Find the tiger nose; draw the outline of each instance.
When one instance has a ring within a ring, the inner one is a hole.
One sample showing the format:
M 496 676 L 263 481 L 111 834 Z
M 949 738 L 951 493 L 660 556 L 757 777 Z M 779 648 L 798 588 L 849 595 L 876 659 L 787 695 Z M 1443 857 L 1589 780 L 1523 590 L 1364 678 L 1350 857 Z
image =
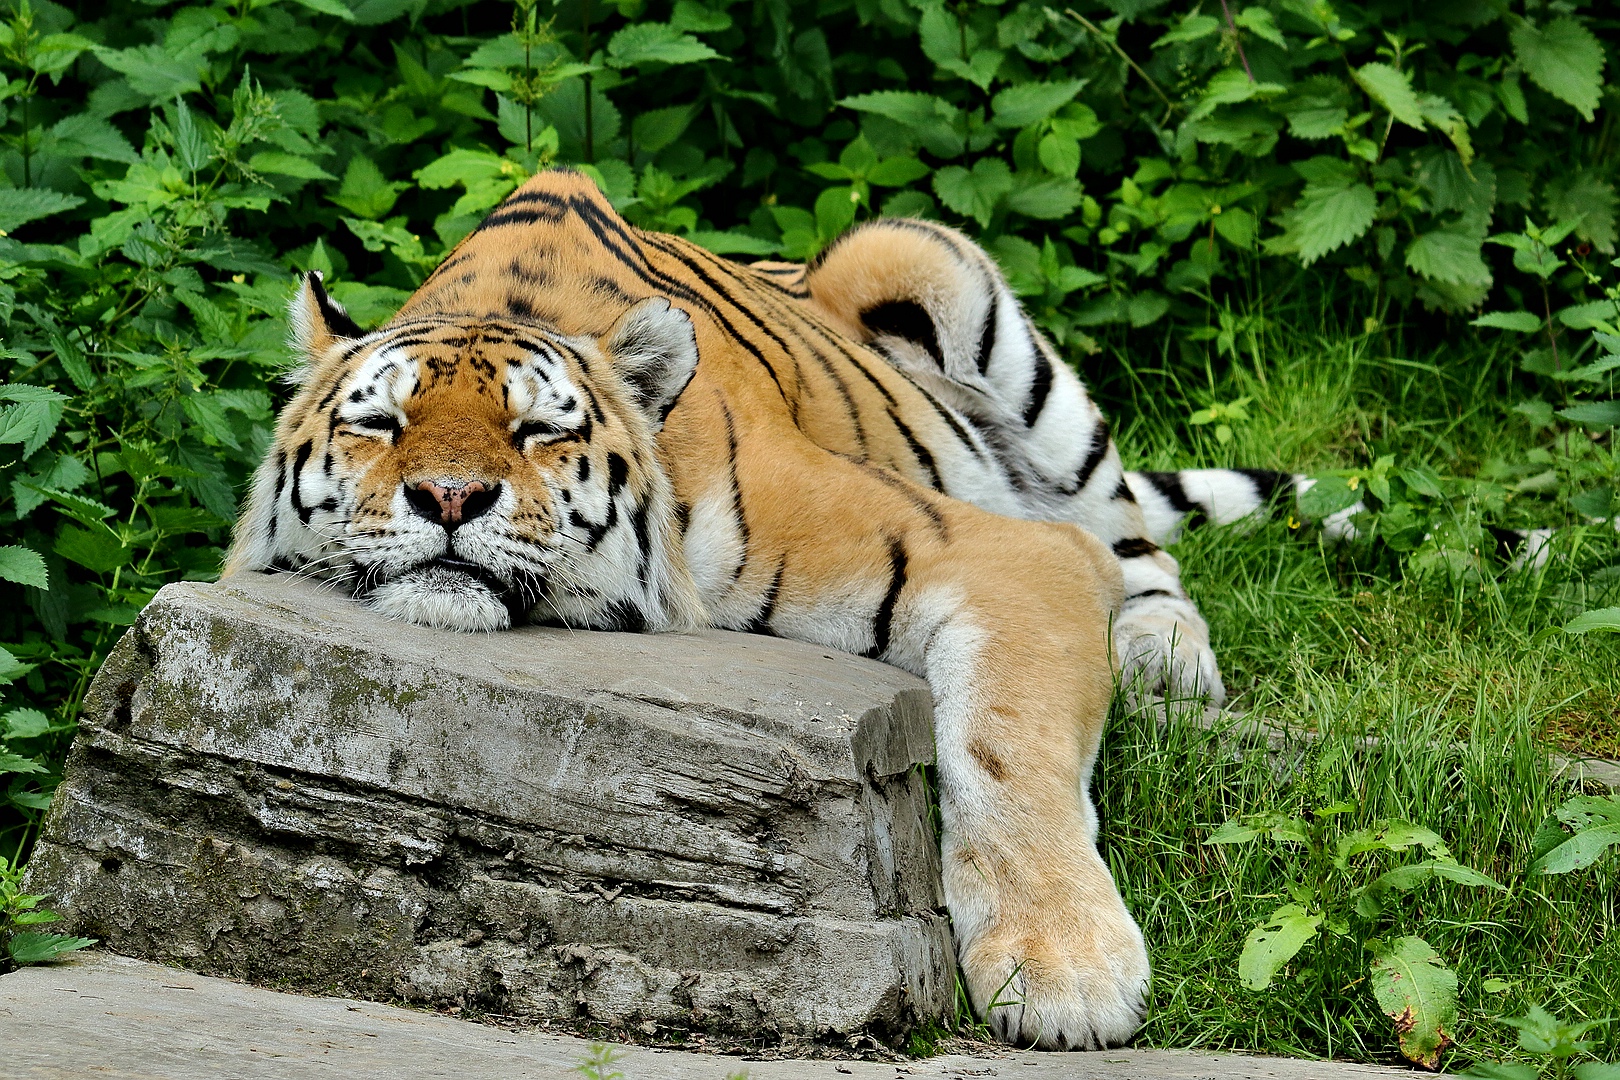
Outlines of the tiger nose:
M 430 480 L 404 486 L 404 493 L 408 502 L 417 514 L 450 530 L 477 518 L 493 507 L 500 494 L 500 482 L 488 485 L 476 480 L 461 484 L 440 484 Z

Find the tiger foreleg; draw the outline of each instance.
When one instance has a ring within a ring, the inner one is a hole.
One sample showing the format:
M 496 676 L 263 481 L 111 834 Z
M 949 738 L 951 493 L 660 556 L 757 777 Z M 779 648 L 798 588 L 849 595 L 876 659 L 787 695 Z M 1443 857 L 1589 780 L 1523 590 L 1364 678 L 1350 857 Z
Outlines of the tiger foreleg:
M 897 612 L 897 634 L 887 658 L 925 674 L 934 692 L 944 887 L 964 979 L 975 1007 L 997 1036 L 1012 1043 L 1057 1049 L 1100 1048 L 1126 1041 L 1142 1023 L 1150 968 L 1144 942 L 1096 845 L 1097 819 L 1087 791 L 1112 691 L 1108 622 L 1120 595 L 1117 563 L 1094 538 L 1066 526 L 995 521 L 978 540 L 953 523 L 950 550 L 932 569 L 917 565 Z

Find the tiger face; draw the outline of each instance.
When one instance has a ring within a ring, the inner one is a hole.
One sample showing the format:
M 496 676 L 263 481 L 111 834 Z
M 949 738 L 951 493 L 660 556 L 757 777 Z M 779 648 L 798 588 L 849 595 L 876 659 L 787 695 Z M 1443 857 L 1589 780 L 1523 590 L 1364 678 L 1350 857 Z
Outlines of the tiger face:
M 669 527 L 674 502 L 653 441 L 674 401 L 694 373 L 698 356 L 690 318 L 659 297 L 631 308 L 602 340 L 564 335 L 535 321 L 435 316 L 402 320 L 363 336 L 311 273 L 293 304 L 294 337 L 310 361 L 301 391 L 283 415 L 276 449 L 262 466 L 232 553 L 232 568 L 262 566 L 317 575 L 342 584 L 378 612 L 420 624 L 464 631 L 490 631 L 536 618 L 576 626 L 671 626 L 692 623 L 693 592 Z

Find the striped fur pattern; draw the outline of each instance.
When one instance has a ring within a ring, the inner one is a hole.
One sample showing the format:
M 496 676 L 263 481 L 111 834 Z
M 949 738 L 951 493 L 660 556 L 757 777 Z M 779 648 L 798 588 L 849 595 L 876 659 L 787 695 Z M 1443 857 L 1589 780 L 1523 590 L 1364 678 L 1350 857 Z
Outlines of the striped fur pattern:
M 1238 473 L 1125 474 L 1097 407 L 1023 313 L 990 260 L 956 231 L 916 221 L 885 221 L 856 230 L 811 266 L 732 264 L 680 239 L 626 226 L 586 177 L 551 171 L 520 188 L 459 246 L 385 327 L 363 334 L 309 275 L 291 313 L 305 365 L 241 520 L 226 571 L 277 570 L 322 577 L 388 615 L 463 631 L 494 630 L 532 619 L 582 627 L 670 630 L 712 626 L 775 634 L 881 658 L 927 678 L 934 693 L 944 883 L 966 986 L 994 1031 L 1013 1042 L 1063 1048 L 1117 1045 L 1138 1028 L 1149 972 L 1144 942 L 1095 846 L 1097 819 L 1087 791 L 1119 662 L 1151 686 L 1222 691 L 1206 628 L 1159 543 L 1195 510 L 1219 522 L 1251 512 L 1282 479 Z

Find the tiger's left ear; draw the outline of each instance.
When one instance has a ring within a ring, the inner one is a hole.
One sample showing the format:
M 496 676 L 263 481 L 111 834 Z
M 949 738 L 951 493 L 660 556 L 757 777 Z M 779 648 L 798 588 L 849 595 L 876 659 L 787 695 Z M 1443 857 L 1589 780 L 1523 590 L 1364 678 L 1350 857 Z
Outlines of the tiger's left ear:
M 292 344 L 306 360 L 317 358 L 339 339 L 350 339 L 364 336 L 364 331 L 352 320 L 343 307 L 329 296 L 324 287 L 321 271 L 311 271 L 305 274 L 297 293 L 289 306 L 288 316 L 292 332 Z
M 620 318 L 608 337 L 606 348 L 612 362 L 626 382 L 656 432 L 661 430 L 665 419 L 693 375 L 698 362 L 698 353 L 694 330 L 689 316 L 661 297 L 653 297 L 641 302 Z

